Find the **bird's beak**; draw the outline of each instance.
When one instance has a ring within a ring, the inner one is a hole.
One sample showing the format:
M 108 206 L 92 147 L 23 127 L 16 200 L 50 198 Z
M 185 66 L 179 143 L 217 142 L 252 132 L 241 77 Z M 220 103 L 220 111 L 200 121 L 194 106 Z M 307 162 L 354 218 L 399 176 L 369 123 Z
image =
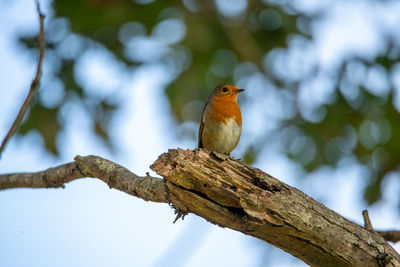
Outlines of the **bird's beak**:
M 245 91 L 245 89 L 236 89 L 235 92 L 238 93 Z

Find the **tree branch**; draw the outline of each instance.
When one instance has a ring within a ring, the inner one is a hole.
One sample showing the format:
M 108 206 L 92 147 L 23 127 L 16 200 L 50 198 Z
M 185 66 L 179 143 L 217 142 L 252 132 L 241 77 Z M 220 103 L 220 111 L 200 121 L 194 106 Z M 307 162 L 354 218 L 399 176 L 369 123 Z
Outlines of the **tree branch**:
M 241 162 L 220 154 L 203 150 L 171 150 L 158 158 L 151 168 L 165 178 L 171 202 L 178 210 L 194 213 L 220 226 L 227 227 L 258 238 L 284 250 L 312 266 L 400 266 L 400 256 L 381 236 L 362 227 L 346 219 L 300 191 L 281 182 L 258 169 L 249 166 Z
M 39 33 L 37 37 L 37 42 L 39 49 L 39 56 L 35 76 L 31 84 L 29 92 L 18 114 L 8 132 L 0 146 L 0 157 L 7 143 L 17 130 L 23 118 L 25 113 L 37 90 L 39 86 L 42 73 L 41 68 L 42 70 L 42 63 L 44 55 L 45 49 L 45 39 L 44 24 L 44 20 L 45 16 L 41 13 L 40 6 L 38 1 L 36 1 L 37 10 L 39 17 L 40 29 Z
M 362 213 L 364 221 L 364 228 L 366 228 L 368 230 L 373 231 L 377 233 L 382 236 L 385 240 L 390 241 L 394 243 L 400 241 L 400 231 L 395 230 L 385 231 L 375 231 L 370 220 L 368 210 L 363 210 Z
M 364 226 L 367 230 L 374 231 L 374 229 L 372 225 L 371 220 L 370 221 L 368 210 L 363 210 L 362 213 L 364 221 Z
M 400 241 L 400 231 L 395 230 L 392 230 L 388 231 L 375 231 L 388 241 L 395 243 Z
M 147 201 L 169 203 L 168 195 L 165 189 L 165 185 L 162 179 L 149 176 L 140 177 L 121 166 L 117 164 L 97 156 L 76 156 L 75 161 L 39 172 L 33 173 L 24 173 L 6 174 L 0 175 L 0 190 L 3 189 L 27 187 L 32 188 L 57 188 L 64 187 L 66 183 L 81 178 L 88 177 L 97 178 L 108 184 L 110 188 L 114 188 Z
M 151 168 L 162 176 L 165 180 L 148 176 L 139 177 L 117 164 L 95 156 L 76 157 L 74 162 L 66 164 L 37 173 L 10 174 L 0 175 L 0 189 L 19 187 L 63 187 L 67 182 L 84 177 L 97 177 L 106 183 L 111 187 L 148 201 L 171 203 L 181 215 L 191 212 L 204 218 L 210 222 L 242 232 L 265 241 L 288 252 L 312 266 L 400 266 L 400 256 L 380 235 L 351 222 L 300 191 L 287 185 L 259 170 L 227 156 L 202 149 L 194 150 L 172 150 L 160 156 Z

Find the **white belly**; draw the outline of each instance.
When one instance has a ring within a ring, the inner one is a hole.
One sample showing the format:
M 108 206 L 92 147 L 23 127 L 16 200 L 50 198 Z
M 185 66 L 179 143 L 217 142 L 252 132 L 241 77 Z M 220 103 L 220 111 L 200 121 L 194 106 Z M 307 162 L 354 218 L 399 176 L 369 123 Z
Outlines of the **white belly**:
M 236 123 L 235 119 L 231 118 L 225 123 L 205 123 L 203 133 L 203 146 L 208 149 L 217 151 L 218 152 L 228 154 L 235 148 L 237 144 L 241 134 L 241 127 Z

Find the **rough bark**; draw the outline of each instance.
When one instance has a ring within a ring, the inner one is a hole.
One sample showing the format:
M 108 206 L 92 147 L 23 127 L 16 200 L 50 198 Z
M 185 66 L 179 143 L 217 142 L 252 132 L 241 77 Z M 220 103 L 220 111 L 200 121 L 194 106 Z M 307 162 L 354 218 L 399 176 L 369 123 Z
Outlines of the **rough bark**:
M 0 189 L 23 187 L 42 188 L 55 187 L 63 187 L 66 182 L 85 177 L 95 177 L 105 182 L 111 187 L 146 200 L 157 202 L 170 203 L 178 210 L 179 214 L 194 213 L 213 223 L 236 230 L 263 240 L 286 251 L 312 266 L 400 266 L 400 258 L 396 251 L 375 231 L 366 229 L 348 220 L 296 189 L 287 185 L 259 170 L 227 156 L 201 149 L 193 151 L 178 149 L 161 155 L 151 168 L 165 178 L 163 179 L 148 176 L 140 177 L 117 164 L 96 156 L 76 157 L 74 162 L 66 164 L 37 173 L 21 173 L 0 175 Z
M 172 150 L 160 156 L 151 168 L 165 178 L 171 202 L 177 208 L 184 212 L 192 212 L 210 221 L 223 227 L 228 227 L 263 240 L 284 250 L 312 266 L 400 266 L 400 258 L 396 251 L 387 243 L 383 237 L 348 220 L 296 189 L 287 185 L 259 170 L 223 155 L 201 150 Z

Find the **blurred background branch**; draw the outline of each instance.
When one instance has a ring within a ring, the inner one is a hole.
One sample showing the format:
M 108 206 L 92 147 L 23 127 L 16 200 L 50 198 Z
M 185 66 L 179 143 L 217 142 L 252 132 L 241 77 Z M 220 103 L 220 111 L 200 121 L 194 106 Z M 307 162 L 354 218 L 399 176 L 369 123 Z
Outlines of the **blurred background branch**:
M 39 53 L 36 72 L 35 76 L 31 83 L 30 89 L 26 98 L 18 114 L 9 130 L 7 134 L 3 140 L 0 147 L 0 157 L 7 144 L 7 143 L 17 130 L 36 92 L 40 85 L 40 80 L 42 73 L 42 63 L 44 55 L 46 42 L 45 37 L 44 24 L 44 20 L 45 16 L 41 13 L 40 6 L 38 0 L 37 0 L 36 5 L 39 21 L 40 28 L 36 40 L 37 44 L 39 48 Z

